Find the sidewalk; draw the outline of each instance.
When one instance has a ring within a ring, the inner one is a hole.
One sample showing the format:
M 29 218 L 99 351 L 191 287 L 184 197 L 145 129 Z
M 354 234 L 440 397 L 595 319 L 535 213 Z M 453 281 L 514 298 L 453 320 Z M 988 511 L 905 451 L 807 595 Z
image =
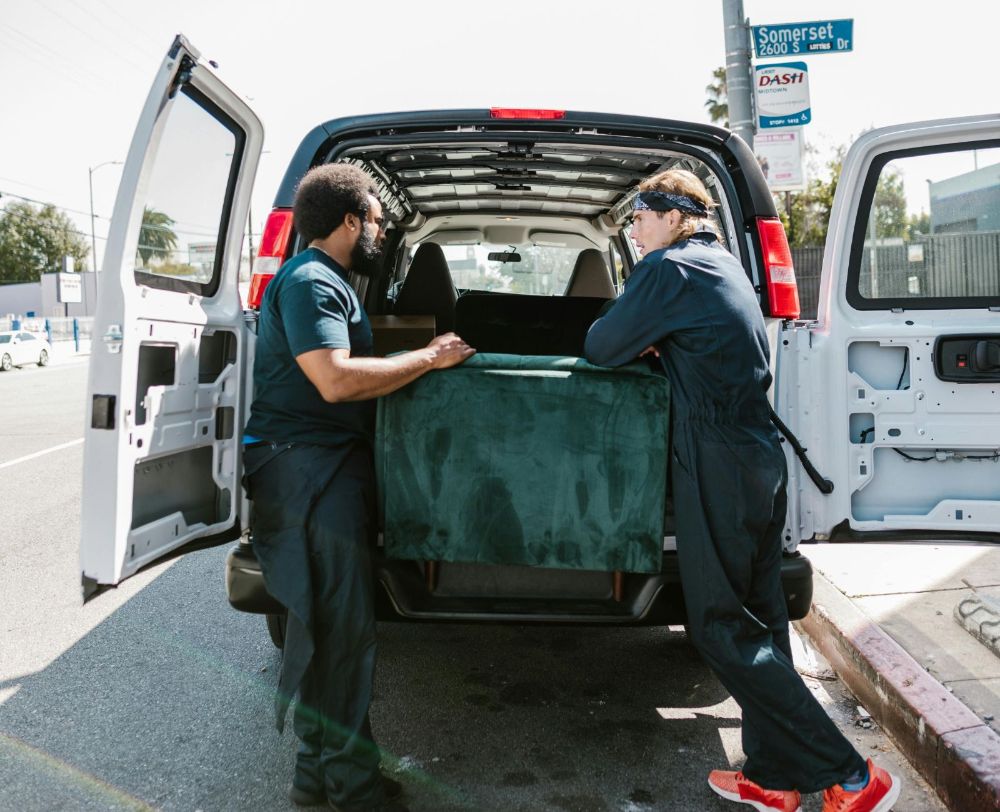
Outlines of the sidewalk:
M 79 350 L 76 349 L 75 344 L 73 340 L 63 341 L 52 341 L 51 364 L 59 364 L 78 359 L 85 359 L 89 358 L 91 345 L 90 339 L 81 339 L 79 345 Z
M 803 544 L 800 549 L 812 562 L 815 573 L 813 609 L 799 624 L 863 705 L 952 810 L 960 812 L 1000 811 L 1000 658 L 991 647 L 991 623 L 997 620 L 995 636 L 1000 637 L 1000 617 L 986 611 L 1000 595 L 1000 545 L 955 542 L 940 542 Z M 985 606 L 971 623 L 968 609 Z

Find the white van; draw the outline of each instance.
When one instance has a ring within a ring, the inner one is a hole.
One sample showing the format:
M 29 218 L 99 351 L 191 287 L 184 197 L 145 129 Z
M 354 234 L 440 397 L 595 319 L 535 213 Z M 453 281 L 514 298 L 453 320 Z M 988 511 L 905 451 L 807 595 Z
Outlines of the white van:
M 239 608 L 271 614 L 271 633 L 280 644 L 279 608 L 264 595 L 252 552 L 251 508 L 241 490 L 241 431 L 249 411 L 256 311 L 263 287 L 284 260 L 301 250 L 290 216 L 297 179 L 318 162 L 349 161 L 376 180 L 390 224 L 386 241 L 386 274 L 379 280 L 353 279 L 387 352 L 453 327 L 481 350 L 539 356 L 580 356 L 583 334 L 600 305 L 615 296 L 637 259 L 627 233 L 637 181 L 655 171 L 682 166 L 701 177 L 719 205 L 714 216 L 724 244 L 739 258 L 758 292 L 772 341 L 774 407 L 784 425 L 790 476 L 783 579 L 792 618 L 804 616 L 811 599 L 811 568 L 798 549 L 800 541 L 841 537 L 995 537 L 1000 523 L 1000 181 L 970 172 L 975 156 L 1000 147 L 1000 116 L 904 125 L 866 133 L 845 159 L 828 233 L 817 319 L 801 322 L 790 250 L 760 169 L 744 142 L 722 129 L 684 122 L 568 111 L 491 109 L 372 115 L 326 122 L 307 134 L 289 166 L 258 249 L 247 302 L 240 299 L 239 272 L 251 190 L 264 134 L 253 112 L 199 60 L 198 52 L 179 36 L 165 60 L 140 118 L 125 166 L 105 257 L 90 367 L 84 470 L 81 570 L 85 599 L 164 557 L 237 539 L 228 574 L 231 601 Z M 661 572 L 632 573 L 393 559 L 374 549 L 381 616 L 431 620 L 445 618 L 633 623 L 678 622 L 683 619 L 668 499 Z M 887 183 L 922 183 L 933 172 L 928 233 L 906 232 L 879 198 Z M 447 266 L 411 274 L 422 245 L 439 245 Z

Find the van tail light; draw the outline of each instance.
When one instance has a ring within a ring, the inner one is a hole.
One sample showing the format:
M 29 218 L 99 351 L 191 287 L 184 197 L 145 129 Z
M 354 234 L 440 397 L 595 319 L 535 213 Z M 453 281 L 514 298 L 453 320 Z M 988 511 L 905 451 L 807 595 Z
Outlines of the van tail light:
M 283 262 L 286 254 L 293 224 L 293 211 L 288 208 L 278 208 L 271 211 L 266 221 L 257 255 L 253 263 L 247 305 L 249 309 L 259 310 L 265 289 Z
M 490 109 L 491 118 L 496 119 L 540 119 L 549 120 L 564 119 L 566 110 L 540 109 L 502 108 L 495 107 Z
M 800 305 L 791 252 L 783 226 L 779 218 L 757 218 L 757 225 L 763 256 L 768 299 L 770 306 L 770 315 L 775 318 L 796 319 L 800 316 Z

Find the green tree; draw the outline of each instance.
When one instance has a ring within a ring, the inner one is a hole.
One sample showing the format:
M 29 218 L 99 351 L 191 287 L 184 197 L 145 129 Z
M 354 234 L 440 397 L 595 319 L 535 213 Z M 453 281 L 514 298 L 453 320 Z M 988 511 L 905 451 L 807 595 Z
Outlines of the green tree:
M 908 240 L 912 241 L 921 236 L 930 235 L 930 216 L 928 212 L 921 210 L 920 214 L 909 215 L 907 222 L 907 232 L 906 236 Z
M 824 246 L 831 211 L 846 149 L 842 146 L 837 149 L 821 170 L 814 170 L 805 191 L 775 195 L 777 208 L 791 246 Z M 807 146 L 807 154 L 814 154 L 815 150 Z
M 51 205 L 36 207 L 27 201 L 8 204 L 0 213 L 0 283 L 36 282 L 43 273 L 61 270 L 64 255 L 72 257 L 77 270 L 85 270 L 89 253 L 89 244 L 67 216 Z
M 139 238 L 138 252 L 142 260 L 143 267 L 147 267 L 151 258 L 155 257 L 164 260 L 168 259 L 177 246 L 177 236 L 173 229 L 175 221 L 165 213 L 147 206 L 144 210 Z
M 729 117 L 726 75 L 726 67 L 718 67 L 712 72 L 713 82 L 706 86 L 705 90 L 709 95 L 709 99 L 705 102 L 711 122 L 715 124 L 721 123 L 723 127 L 729 128 Z
M 880 175 L 875 194 L 874 203 L 874 214 L 876 221 L 876 233 L 879 238 L 897 237 L 901 238 L 907 235 L 907 219 L 906 202 L 903 177 L 897 170 L 884 170 Z

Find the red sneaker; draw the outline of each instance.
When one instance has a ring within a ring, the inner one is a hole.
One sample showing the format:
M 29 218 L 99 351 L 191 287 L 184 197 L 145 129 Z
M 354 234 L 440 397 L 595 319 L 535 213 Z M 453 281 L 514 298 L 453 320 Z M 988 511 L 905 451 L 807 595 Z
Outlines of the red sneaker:
M 709 775 L 708 782 L 711 789 L 722 797 L 735 802 L 749 805 L 759 812 L 801 812 L 801 797 L 799 792 L 794 790 L 785 791 L 765 789 L 748 779 L 740 772 L 714 770 Z
M 876 766 L 868 758 L 869 782 L 864 789 L 854 792 L 845 791 L 841 785 L 836 785 L 824 791 L 824 799 L 823 812 L 888 812 L 898 799 L 901 789 L 900 780 L 881 768 Z

